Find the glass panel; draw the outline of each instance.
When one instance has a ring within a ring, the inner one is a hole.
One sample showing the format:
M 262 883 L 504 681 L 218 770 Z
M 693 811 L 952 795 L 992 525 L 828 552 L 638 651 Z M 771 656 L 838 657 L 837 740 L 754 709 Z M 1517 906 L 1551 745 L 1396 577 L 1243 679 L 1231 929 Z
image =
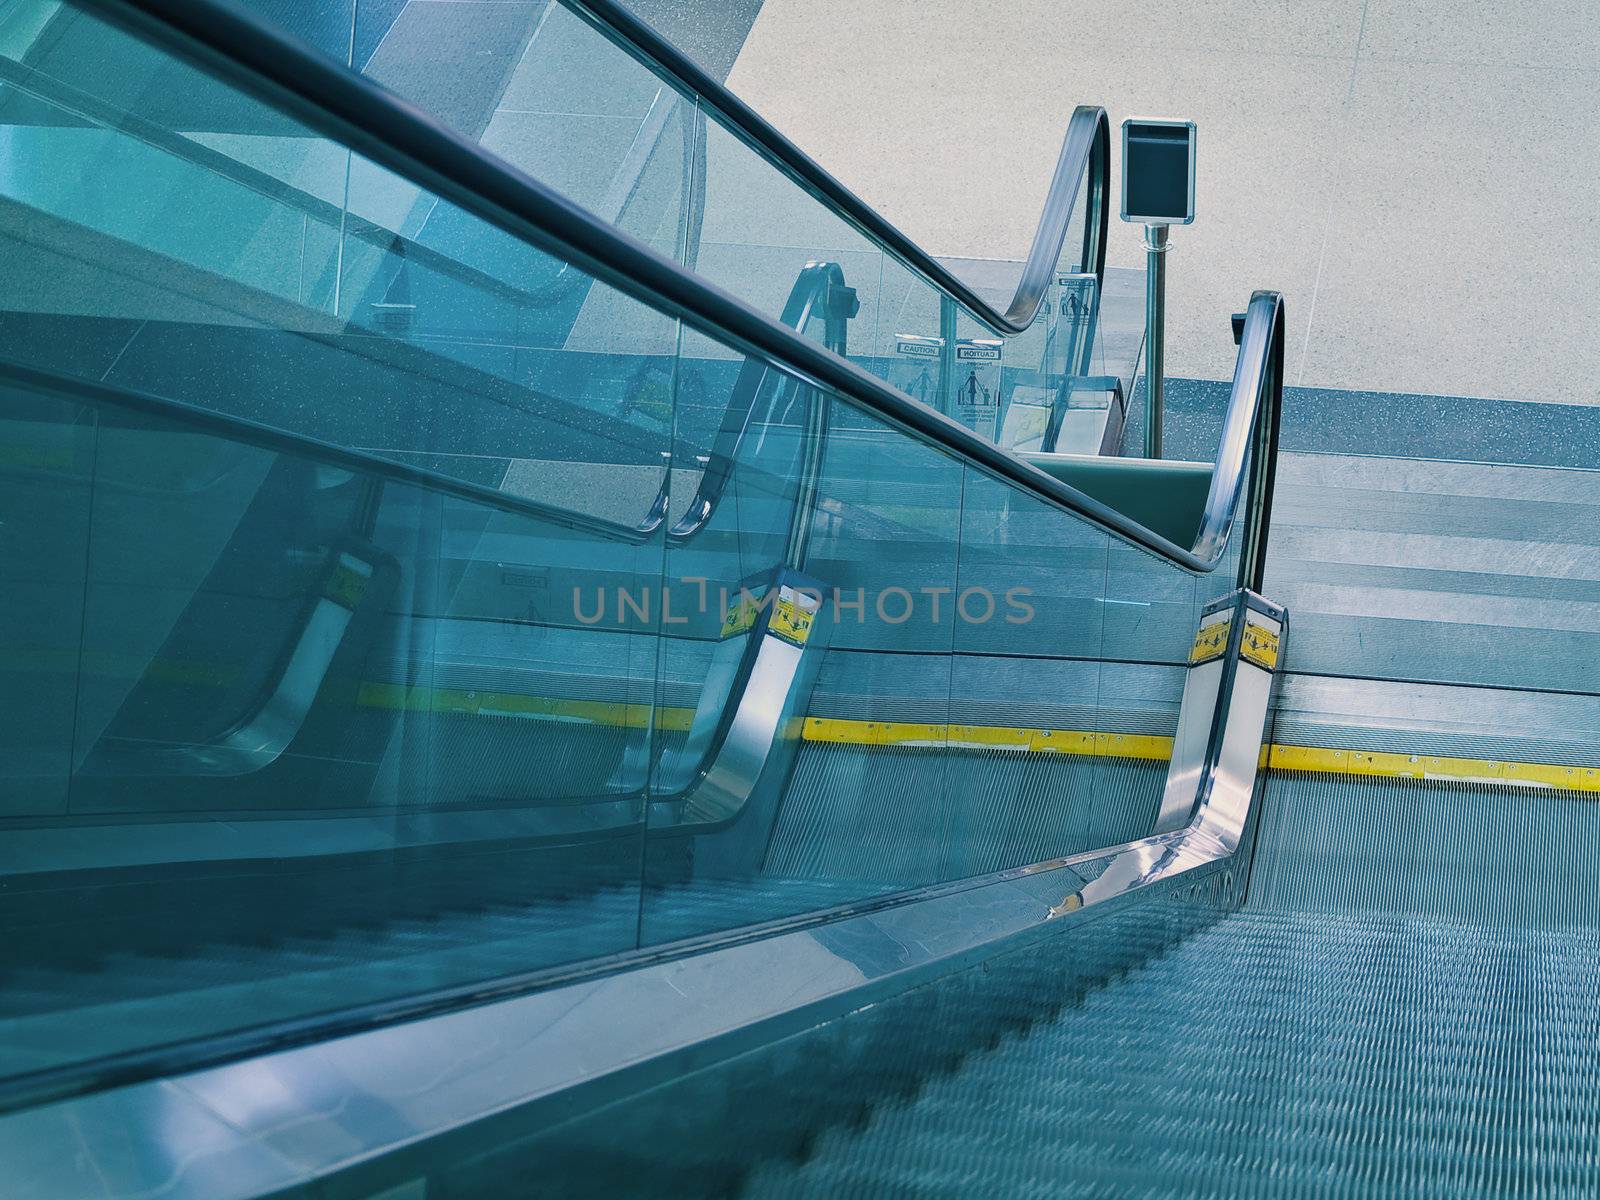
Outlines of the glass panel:
M 871 330 L 876 323 L 884 253 L 875 243 L 817 201 L 738 138 L 713 122 L 706 130 L 706 170 L 704 211 L 696 270 L 707 279 L 774 317 L 783 311 L 791 284 L 809 261 L 835 262 L 842 270 L 845 284 L 856 289 L 860 310 L 851 327 L 853 342 L 859 330 Z
M 386 29 L 382 27 L 385 15 L 391 21 L 405 0 L 362 0 L 317 0 L 314 4 L 300 0 L 241 0 L 240 5 L 262 20 L 276 25 L 330 57 L 346 65 L 365 64 Z
M 10 270 L 0 325 L 0 493 L 31 521 L 0 522 L 0 719 L 6 791 L 0 908 L 17 964 L 0 1009 L 0 1073 L 46 1069 L 137 1048 L 494 979 L 1004 868 L 1130 836 L 1147 817 L 1198 605 L 1228 582 L 1194 579 L 901 433 L 868 412 L 677 323 L 79 13 L 64 7 L 5 37 L 0 226 Z M 824 212 L 720 132 L 706 158 L 732 184 L 704 226 L 731 282 L 743 279 L 799 329 L 894 377 L 901 334 L 929 326 L 976 341 L 929 288 Z M 945 368 L 984 363 L 994 409 L 1058 374 L 1065 318 L 1060 310 L 996 360 L 937 354 L 940 404 L 960 404 Z M 662 167 L 657 234 L 687 253 L 681 175 Z M 791 244 L 773 248 L 736 208 L 761 196 Z M 132 77 L 182 88 L 188 108 L 127 84 Z M 92 48 L 93 71 L 52 47 Z
M 564 588 L 609 560 L 616 588 L 646 592 L 659 577 L 659 545 L 626 549 L 511 512 L 298 454 L 233 441 L 155 416 L 48 401 L 14 387 L 6 392 L 7 441 L 35 451 L 7 457 L 6 493 L 49 519 L 52 549 L 29 547 L 7 596 L 6 704 L 33 714 L 7 726 L 9 788 L 5 907 L 14 963 L 28 965 L 28 988 L 9 988 L 0 1070 L 11 1072 L 343 1007 L 631 947 L 635 937 L 641 776 L 632 769 L 653 692 L 654 630 L 580 624 L 563 605 Z
M 0 627 L 7 631 L 7 650 L 0 658 L 0 769 L 6 778 L 0 818 L 39 817 L 57 821 L 67 813 L 75 702 L 75 673 L 81 653 L 82 617 L 89 535 L 94 428 L 80 422 L 77 406 L 41 397 L 11 399 L 4 412 L 3 491 L 5 512 L 29 517 L 0 521 Z
M 1047 859 L 1100 845 L 1093 833 L 1105 762 L 1101 757 L 1099 695 L 1108 665 L 1101 663 L 1108 538 L 968 468 L 957 606 L 958 615 L 952 720 L 968 730 L 964 736 L 976 749 L 957 757 L 955 795 L 966 797 L 954 865 L 957 874 L 975 874 Z
M 939 293 L 895 258 L 884 255 L 878 319 L 871 341 L 871 360 L 864 365 L 909 396 L 946 413 L 950 410 L 949 396 L 954 385 L 944 377 L 953 369 L 944 350 L 942 334 L 954 318 L 955 308 L 947 301 L 942 301 Z
M 722 540 L 669 549 L 666 579 L 696 616 L 666 643 L 663 715 L 676 712 L 675 741 L 694 750 L 657 774 L 642 929 L 645 942 L 665 941 L 1021 865 L 1127 840 L 1147 833 L 1159 801 L 1198 604 L 1228 583 L 1195 578 L 901 435 L 835 396 L 807 554 L 787 552 L 776 533 L 790 508 L 786 489 L 764 490 L 756 445 L 733 468 L 752 483 L 707 531 Z M 812 633 L 797 660 L 816 659 L 799 692 L 758 684 L 750 634 L 735 618 L 734 581 L 740 572 L 757 600 L 761 578 L 779 568 L 800 572 L 821 600 Z M 743 717 L 763 709 L 792 719 L 786 753 L 745 773 L 740 801 L 710 822 L 700 797 L 726 779 L 725 756 Z M 702 694 L 718 696 L 724 741 L 698 740 L 693 685 L 702 679 Z
M 77 80 L 98 124 L 72 123 L 33 93 L 7 92 L 0 137 L 17 169 L 0 175 L 0 225 L 9 271 L 0 340 L 0 491 L 19 520 L 0 521 L 4 807 L 0 902 L 12 952 L 0 1023 L 0 1074 L 12 1074 L 479 981 L 635 947 L 659 621 L 612 599 L 660 593 L 664 533 L 636 529 L 664 496 L 676 397 L 676 323 L 585 278 L 580 290 L 607 315 L 591 343 L 523 337 L 526 309 L 503 284 L 373 237 L 341 260 L 336 236 L 312 246 L 313 215 L 239 179 L 237 159 L 195 160 L 144 112 L 120 110 L 128 72 L 152 67 L 148 50 L 68 9 L 58 32 L 96 46 L 98 70 Z M 349 174 L 358 212 L 443 211 L 420 190 L 356 159 Z M 347 152 L 272 116 L 304 175 L 343 195 Z M 93 137 L 56 177 L 35 169 L 42 138 Z M 469 245 L 534 254 L 451 211 Z M 403 273 L 419 295 L 445 278 L 422 314 L 395 315 Z M 217 84 L 160 61 L 160 77 L 216 92 Z
M 731 470 L 737 486 L 701 539 L 669 549 L 666 578 L 698 620 L 667 639 L 663 686 L 704 681 L 704 691 L 730 696 L 736 726 L 706 751 L 695 738 L 698 713 L 683 712 L 687 761 L 658 778 L 642 931 L 646 943 L 827 907 L 941 878 L 946 762 L 933 748 L 941 743 L 949 686 L 953 588 L 960 517 L 961 470 L 947 458 L 834 399 L 828 404 L 830 425 L 814 510 L 796 509 L 794 486 L 771 467 L 804 478 L 809 405 L 824 400 L 810 389 L 798 388 L 794 403 L 747 437 Z M 740 584 L 758 601 L 779 570 L 817 596 L 815 624 L 797 656 L 798 683 L 748 664 L 752 636 L 739 628 Z M 730 821 L 706 824 L 697 790 L 716 780 L 738 752 L 738 724 L 781 706 L 780 743 L 742 782 L 748 785 Z M 865 731 L 881 722 L 899 722 L 917 750 L 870 744 Z M 792 528 L 810 532 L 803 553 L 787 537 Z
M 389 0 L 359 2 L 351 44 L 354 64 L 518 167 L 772 316 L 783 313 L 792 283 L 809 261 L 834 261 L 857 293 L 860 309 L 850 328 L 849 353 L 911 395 L 951 414 L 993 441 L 1036 448 L 1053 407 L 1101 411 L 1111 402 L 1106 392 L 1066 387 L 1067 379 L 1095 375 L 1099 325 L 1098 283 L 1083 276 L 1087 187 L 1072 214 L 1054 286 L 1035 324 L 1019 338 L 1000 339 L 785 174 L 608 35 L 560 3 L 497 6 L 493 13 L 466 5 L 400 6 Z M 356 169 L 347 205 L 364 217 L 529 294 L 521 316 L 506 312 L 503 327 L 475 330 L 498 346 L 590 341 L 603 318 L 572 272 L 494 242 L 474 246 L 446 205 L 431 213 L 416 204 L 403 219 L 388 205 L 376 219 Z M 410 286 L 395 299 L 346 285 L 347 304 L 364 301 L 408 313 L 421 325 L 452 324 L 450 289 L 412 264 Z M 1004 309 L 1020 275 L 1021 263 L 950 262 L 991 303 Z M 320 24 L 280 13 L 277 0 L 253 0 L 257 12 L 341 55 L 340 22 L 330 14 Z M 1095 420 L 1080 414 L 1068 420 L 1068 437 L 1052 448 L 1098 451 L 1099 441 L 1074 437 L 1078 425 Z M 384 253 L 347 243 L 344 256 L 359 263 Z
M 265 109 L 261 116 L 207 77 L 166 60 L 151 61 L 149 51 L 68 8 L 61 8 L 10 56 L 0 57 L 0 131 L 10 223 L 40 247 L 59 237 L 64 220 L 82 243 L 88 232 L 128 241 L 182 265 L 224 274 L 267 299 L 284 299 L 309 309 L 331 308 L 348 154 Z M 114 312 L 155 268 L 119 270 L 126 282 L 98 300 L 102 309 Z M 115 253 L 115 241 L 95 244 L 101 260 Z M 255 309 L 228 306 L 238 320 L 255 317 Z M 205 296 L 189 294 L 185 308 L 204 306 Z
M 401 5 L 391 0 L 360 0 L 356 25 L 357 65 L 369 75 L 477 141 L 504 160 L 663 252 L 693 265 L 699 220 L 685 219 L 698 202 L 704 174 L 704 128 L 693 103 L 571 11 L 557 4 Z M 534 280 L 510 264 L 502 278 L 535 294 L 571 292 L 573 280 Z M 460 228 L 447 220 L 416 234 L 421 241 L 447 249 L 459 240 Z M 492 271 L 496 255 L 466 252 L 463 260 Z M 366 59 L 359 56 L 366 43 L 375 46 Z

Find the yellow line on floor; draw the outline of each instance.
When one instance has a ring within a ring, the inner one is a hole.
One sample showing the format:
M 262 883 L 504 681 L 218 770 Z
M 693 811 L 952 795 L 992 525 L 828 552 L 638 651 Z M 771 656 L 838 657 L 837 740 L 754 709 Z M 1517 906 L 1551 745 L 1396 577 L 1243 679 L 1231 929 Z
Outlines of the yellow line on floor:
M 1172 737 L 1075 730 L 973 725 L 918 724 L 808 717 L 802 732 L 807 741 L 866 746 L 983 750 L 997 749 L 1157 761 L 1170 761 L 1173 743 Z M 1264 764 L 1275 770 L 1338 775 L 1486 783 L 1600 792 L 1600 768 L 1514 761 L 1270 744 L 1263 749 Z
M 629 728 L 644 728 L 650 723 L 652 708 L 649 704 L 552 698 L 485 690 L 435 688 L 366 682 L 358 688 L 357 706 L 390 710 L 492 716 L 497 715 Z M 692 708 L 662 707 L 655 710 L 658 728 L 686 732 L 693 714 Z
M 802 730 L 806 741 L 865 746 L 954 749 L 981 751 L 997 749 L 1157 761 L 1170 761 L 1173 743 L 1172 737 L 1077 730 L 998 726 L 901 723 L 809 717 Z M 1600 793 L 1600 768 L 1514 761 L 1270 744 L 1263 749 L 1264 764 L 1278 771 L 1544 787 Z
M 1269 746 L 1268 763 L 1271 769 L 1383 778 L 1429 779 L 1541 787 L 1600 793 L 1600 767 L 1592 767 L 1472 758 L 1279 745 Z
M 1173 738 L 1162 736 L 1076 730 L 957 724 L 924 724 L 807 717 L 803 727 L 803 738 L 811 742 L 890 747 L 980 750 L 1006 749 L 1034 752 L 1167 761 L 1171 757 Z
M 807 716 L 800 731 L 808 742 L 886 748 L 1021 752 L 1152 761 L 1170 761 L 1174 739 L 1168 736 L 1052 728 L 972 724 L 895 722 Z M 1263 749 L 1263 762 L 1273 770 L 1361 777 L 1472 782 L 1600 793 L 1600 767 L 1272 744 Z M 497 691 L 424 687 L 368 681 L 358 686 L 355 703 L 360 707 L 400 711 L 504 717 L 641 729 L 654 720 L 663 730 L 686 732 L 695 712 L 689 707 L 545 697 Z M 216 683 L 217 673 L 168 669 L 162 673 L 164 683 Z

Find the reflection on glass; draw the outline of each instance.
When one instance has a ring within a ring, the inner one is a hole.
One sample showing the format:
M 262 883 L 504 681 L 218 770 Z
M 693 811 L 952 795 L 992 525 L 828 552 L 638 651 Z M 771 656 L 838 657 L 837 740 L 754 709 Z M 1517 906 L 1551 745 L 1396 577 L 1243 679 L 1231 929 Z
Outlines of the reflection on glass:
M 846 400 L 647 307 L 249 98 L 59 5 L 0 46 L 0 132 L 20 166 L 0 179 L 0 227 L 10 272 L 0 330 L 0 493 L 28 521 L 0 521 L 0 652 L 1 918 L 29 982 L 0 1001 L 0 1075 L 46 1070 L 141 1048 L 475 986 L 691 937 L 969 877 L 1125 837 L 1137 827 L 1204 585 L 1068 514 L 1024 498 Z M 697 237 L 705 272 L 756 297 L 795 329 L 889 377 L 926 371 L 926 399 L 958 417 L 985 408 L 992 436 L 1092 346 L 1065 308 L 984 359 L 984 331 L 719 130 L 700 137 L 689 109 L 641 83 L 539 91 L 539 73 L 512 80 L 528 110 L 659 130 L 617 218 L 682 258 Z M 571 66 L 592 29 L 555 23 L 512 56 Z M 351 41 L 380 63 L 411 10 L 375 41 L 357 12 Z M 683 170 L 682 147 L 707 168 L 703 227 Z M 907 337 L 939 340 L 933 356 L 904 353 Z
M 574 277 L 559 264 L 220 84 L 69 8 L 60 8 L 2 63 L 24 84 L 0 97 L 0 134 L 25 165 L 0 185 L 0 225 L 12 281 L 0 323 L 0 488 L 22 521 L 6 521 L 0 706 L 6 719 L 3 901 L 13 958 L 34 981 L 0 1005 L 0 1075 L 43 1070 L 155 1045 L 384 1002 L 634 948 L 660 618 L 633 612 L 659 591 L 666 523 L 676 396 L 677 322 L 584 277 L 558 316 L 518 281 Z M 131 87 L 129 79 L 165 80 L 185 99 Z
M 797 183 L 606 29 L 560 3 L 502 7 L 492 12 L 460 6 L 394 6 L 383 0 L 364 0 L 315 21 L 279 12 L 276 0 L 253 0 L 259 14 L 337 54 L 532 176 L 770 315 L 780 314 L 791 282 L 808 261 L 836 262 L 857 292 L 861 313 L 851 355 L 902 390 L 1009 448 L 1080 453 L 1114 450 L 1121 406 L 1099 357 L 1101 288 L 1090 254 L 1090 187 L 1080 188 L 1049 294 L 1032 326 L 1020 336 L 1002 338 Z M 402 218 L 389 205 L 380 226 L 520 288 L 533 308 L 502 328 L 476 331 L 500 345 L 556 328 L 581 341 L 595 337 L 598 314 L 576 272 L 488 241 L 474 246 L 446 205 L 433 212 L 416 205 Z M 349 302 L 377 304 L 393 319 L 448 324 L 448 288 L 412 266 L 417 283 L 384 297 L 356 284 L 342 290 Z M 1020 278 L 1022 263 L 950 258 L 947 265 L 993 306 L 1004 311 Z M 348 208 L 367 215 L 374 207 L 357 169 L 352 175 Z

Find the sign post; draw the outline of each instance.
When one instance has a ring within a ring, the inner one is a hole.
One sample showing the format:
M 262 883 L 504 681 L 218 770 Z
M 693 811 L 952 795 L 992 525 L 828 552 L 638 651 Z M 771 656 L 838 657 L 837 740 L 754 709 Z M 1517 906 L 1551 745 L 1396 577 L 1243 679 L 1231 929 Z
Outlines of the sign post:
M 1164 409 L 1164 336 L 1166 260 L 1169 225 L 1193 223 L 1195 212 L 1195 123 L 1186 121 L 1129 119 L 1123 122 L 1123 183 L 1121 217 L 1126 222 L 1144 224 L 1147 261 L 1146 318 L 1146 397 L 1144 452 L 1147 458 L 1162 458 Z

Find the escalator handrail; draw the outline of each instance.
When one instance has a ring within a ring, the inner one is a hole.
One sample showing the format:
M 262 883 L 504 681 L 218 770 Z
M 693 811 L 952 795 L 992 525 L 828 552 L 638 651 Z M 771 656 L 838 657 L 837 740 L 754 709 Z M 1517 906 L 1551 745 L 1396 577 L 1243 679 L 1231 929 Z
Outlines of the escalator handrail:
M 1245 527 L 1240 550 L 1239 586 L 1258 592 L 1262 591 L 1265 553 L 1276 468 L 1278 434 L 1281 421 L 1285 324 L 1283 299 L 1276 291 L 1255 291 L 1246 309 L 1229 399 L 1207 499 L 1191 550 L 1202 558 L 1221 560 L 1243 507 Z
M 1012 298 L 1003 311 L 994 307 L 746 104 L 617 0 L 559 0 L 564 6 L 633 49 L 661 74 L 692 95 L 739 136 L 801 186 L 892 253 L 997 334 L 1016 335 L 1027 329 L 1037 315 L 1054 276 L 1083 179 L 1087 176 L 1091 190 L 1085 224 L 1085 268 L 1103 279 L 1109 207 L 1110 156 L 1108 119 L 1102 107 L 1078 106 L 1069 122 L 1034 238 Z
M 570 290 L 561 280 L 570 272 L 564 263 L 556 279 L 536 291 L 520 287 L 460 261 L 398 231 L 357 216 L 336 204 L 198 141 L 133 113 L 109 104 L 43 72 L 25 70 L 0 55 L 0 82 L 94 125 L 113 130 L 300 213 L 319 224 L 474 289 L 516 303 L 537 307 L 549 302 L 554 292 Z M 608 198 L 601 212 L 615 222 L 627 204 Z M 691 245 L 698 246 L 698 231 L 691 222 Z M 619 167 L 619 176 L 636 163 L 628 162 Z
M 1218 566 L 1223 552 L 1212 545 L 1203 553 L 1178 544 L 1018 458 L 955 421 L 904 395 L 877 377 L 768 316 L 609 225 L 539 181 L 526 176 L 387 89 L 284 34 L 252 14 L 216 0 L 74 0 L 155 44 L 163 45 L 268 98 L 268 102 L 312 128 L 514 236 L 570 260 L 603 282 L 738 349 L 781 365 L 807 383 L 833 391 L 912 436 L 1042 502 L 1083 519 L 1184 569 L 1204 573 Z M 1265 344 L 1281 347 L 1281 337 Z
M 747 356 L 743 361 L 710 454 L 706 458 L 694 496 L 667 532 L 668 540 L 676 545 L 690 541 L 706 527 L 715 513 L 736 464 L 758 402 L 770 376 L 779 374 L 761 359 Z M 802 333 L 813 316 L 821 312 L 827 317 L 827 346 L 843 355 L 845 346 L 842 323 L 833 318 L 834 298 L 842 292 L 854 293 L 845 287 L 842 269 L 835 263 L 810 262 L 802 269 L 793 286 L 779 320 Z M 666 522 L 671 499 L 674 454 L 664 452 L 665 468 L 658 491 L 647 514 L 636 525 L 624 531 L 627 537 L 638 542 L 649 538 Z

